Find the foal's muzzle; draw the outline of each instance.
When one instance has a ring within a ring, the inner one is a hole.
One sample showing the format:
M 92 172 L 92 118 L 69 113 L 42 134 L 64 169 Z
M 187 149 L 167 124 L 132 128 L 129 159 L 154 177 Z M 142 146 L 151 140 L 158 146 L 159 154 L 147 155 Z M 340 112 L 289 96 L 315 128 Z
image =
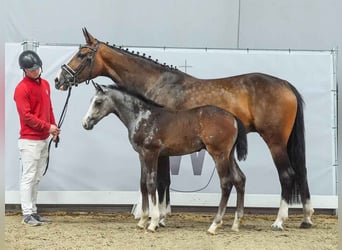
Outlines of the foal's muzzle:
M 95 124 L 94 120 L 93 120 L 88 117 L 89 118 L 84 118 L 82 122 L 82 125 L 84 129 L 89 130 L 93 129 L 93 128 Z

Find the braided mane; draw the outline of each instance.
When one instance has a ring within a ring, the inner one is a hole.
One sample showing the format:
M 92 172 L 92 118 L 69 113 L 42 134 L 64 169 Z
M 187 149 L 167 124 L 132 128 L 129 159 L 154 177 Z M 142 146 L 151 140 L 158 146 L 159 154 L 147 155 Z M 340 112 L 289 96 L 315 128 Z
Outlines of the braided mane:
M 156 64 L 160 66 L 165 68 L 166 69 L 179 71 L 177 67 L 172 65 L 168 65 L 165 63 L 161 64 L 158 60 L 159 59 L 153 60 L 150 55 L 147 57 L 145 53 L 136 52 L 132 50 L 131 52 L 128 48 L 124 48 L 121 46 L 116 46 L 115 44 L 111 45 L 107 42 L 106 43 L 104 42 L 98 41 L 103 44 L 115 50 L 119 50 L 120 52 L 124 53 L 144 59 Z

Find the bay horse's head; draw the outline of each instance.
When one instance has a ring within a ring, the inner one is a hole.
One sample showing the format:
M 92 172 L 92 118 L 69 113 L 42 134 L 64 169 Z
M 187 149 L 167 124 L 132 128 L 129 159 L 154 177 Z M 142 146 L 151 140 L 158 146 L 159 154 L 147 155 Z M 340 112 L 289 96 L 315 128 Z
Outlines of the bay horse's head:
M 98 84 L 93 82 L 94 88 L 95 86 L 96 91 L 95 95 L 92 97 L 90 106 L 87 113 L 84 117 L 82 123 L 82 125 L 85 129 L 90 130 L 103 118 L 112 112 L 113 112 L 113 109 L 111 99 L 108 95 L 108 89 Z
M 100 42 L 96 39 L 83 27 L 83 32 L 86 42 L 86 44 L 80 47 L 78 51 L 67 64 L 62 65 L 60 74 L 55 79 L 55 85 L 56 89 L 62 90 L 66 90 L 72 86 L 76 86 L 80 83 L 86 81 L 86 83 L 97 76 L 96 65 L 96 53 L 99 47 Z

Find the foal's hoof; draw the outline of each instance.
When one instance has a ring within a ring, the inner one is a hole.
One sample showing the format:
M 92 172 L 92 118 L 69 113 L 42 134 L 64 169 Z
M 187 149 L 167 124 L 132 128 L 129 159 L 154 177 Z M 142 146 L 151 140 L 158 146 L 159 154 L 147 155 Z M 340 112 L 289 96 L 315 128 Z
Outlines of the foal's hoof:
M 217 231 L 216 230 L 212 230 L 208 229 L 207 232 L 207 234 L 212 235 L 217 235 Z
M 239 226 L 237 225 L 233 225 L 231 229 L 231 230 L 235 232 L 239 232 Z
M 301 229 L 307 229 L 312 228 L 313 225 L 310 223 L 306 222 L 302 222 L 300 226 Z
M 284 229 L 281 225 L 277 225 L 273 224 L 271 227 L 272 231 L 284 231 Z
M 159 226 L 162 227 L 166 227 L 166 224 L 165 219 L 161 219 L 159 222 Z
M 136 225 L 137 230 L 138 229 L 144 230 L 146 227 L 147 226 L 139 223 Z
M 147 232 L 154 233 L 156 232 L 156 228 L 158 227 L 150 226 L 147 228 Z
M 142 230 L 146 229 L 145 228 L 139 225 L 136 225 L 136 229 Z

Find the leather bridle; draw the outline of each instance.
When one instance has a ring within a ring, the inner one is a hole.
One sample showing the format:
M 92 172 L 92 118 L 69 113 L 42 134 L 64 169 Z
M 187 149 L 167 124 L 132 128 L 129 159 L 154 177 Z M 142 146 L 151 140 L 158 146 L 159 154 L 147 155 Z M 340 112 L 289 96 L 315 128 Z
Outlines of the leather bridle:
M 99 46 L 99 42 L 97 40 L 97 42 L 94 47 L 93 47 L 86 45 L 80 47 L 80 49 L 85 48 L 87 48 L 91 50 L 91 51 L 86 57 L 83 61 L 76 69 L 72 69 L 69 65 L 65 64 L 61 65 L 62 70 L 62 74 L 63 74 L 68 83 L 68 87 L 77 86 L 80 82 L 78 78 L 78 77 L 87 66 L 90 66 L 90 70 L 89 73 L 88 78 L 89 79 L 85 80 L 86 84 L 89 84 L 90 79 L 89 78 L 91 77 L 94 64 L 94 59 L 95 53 L 96 53 Z

